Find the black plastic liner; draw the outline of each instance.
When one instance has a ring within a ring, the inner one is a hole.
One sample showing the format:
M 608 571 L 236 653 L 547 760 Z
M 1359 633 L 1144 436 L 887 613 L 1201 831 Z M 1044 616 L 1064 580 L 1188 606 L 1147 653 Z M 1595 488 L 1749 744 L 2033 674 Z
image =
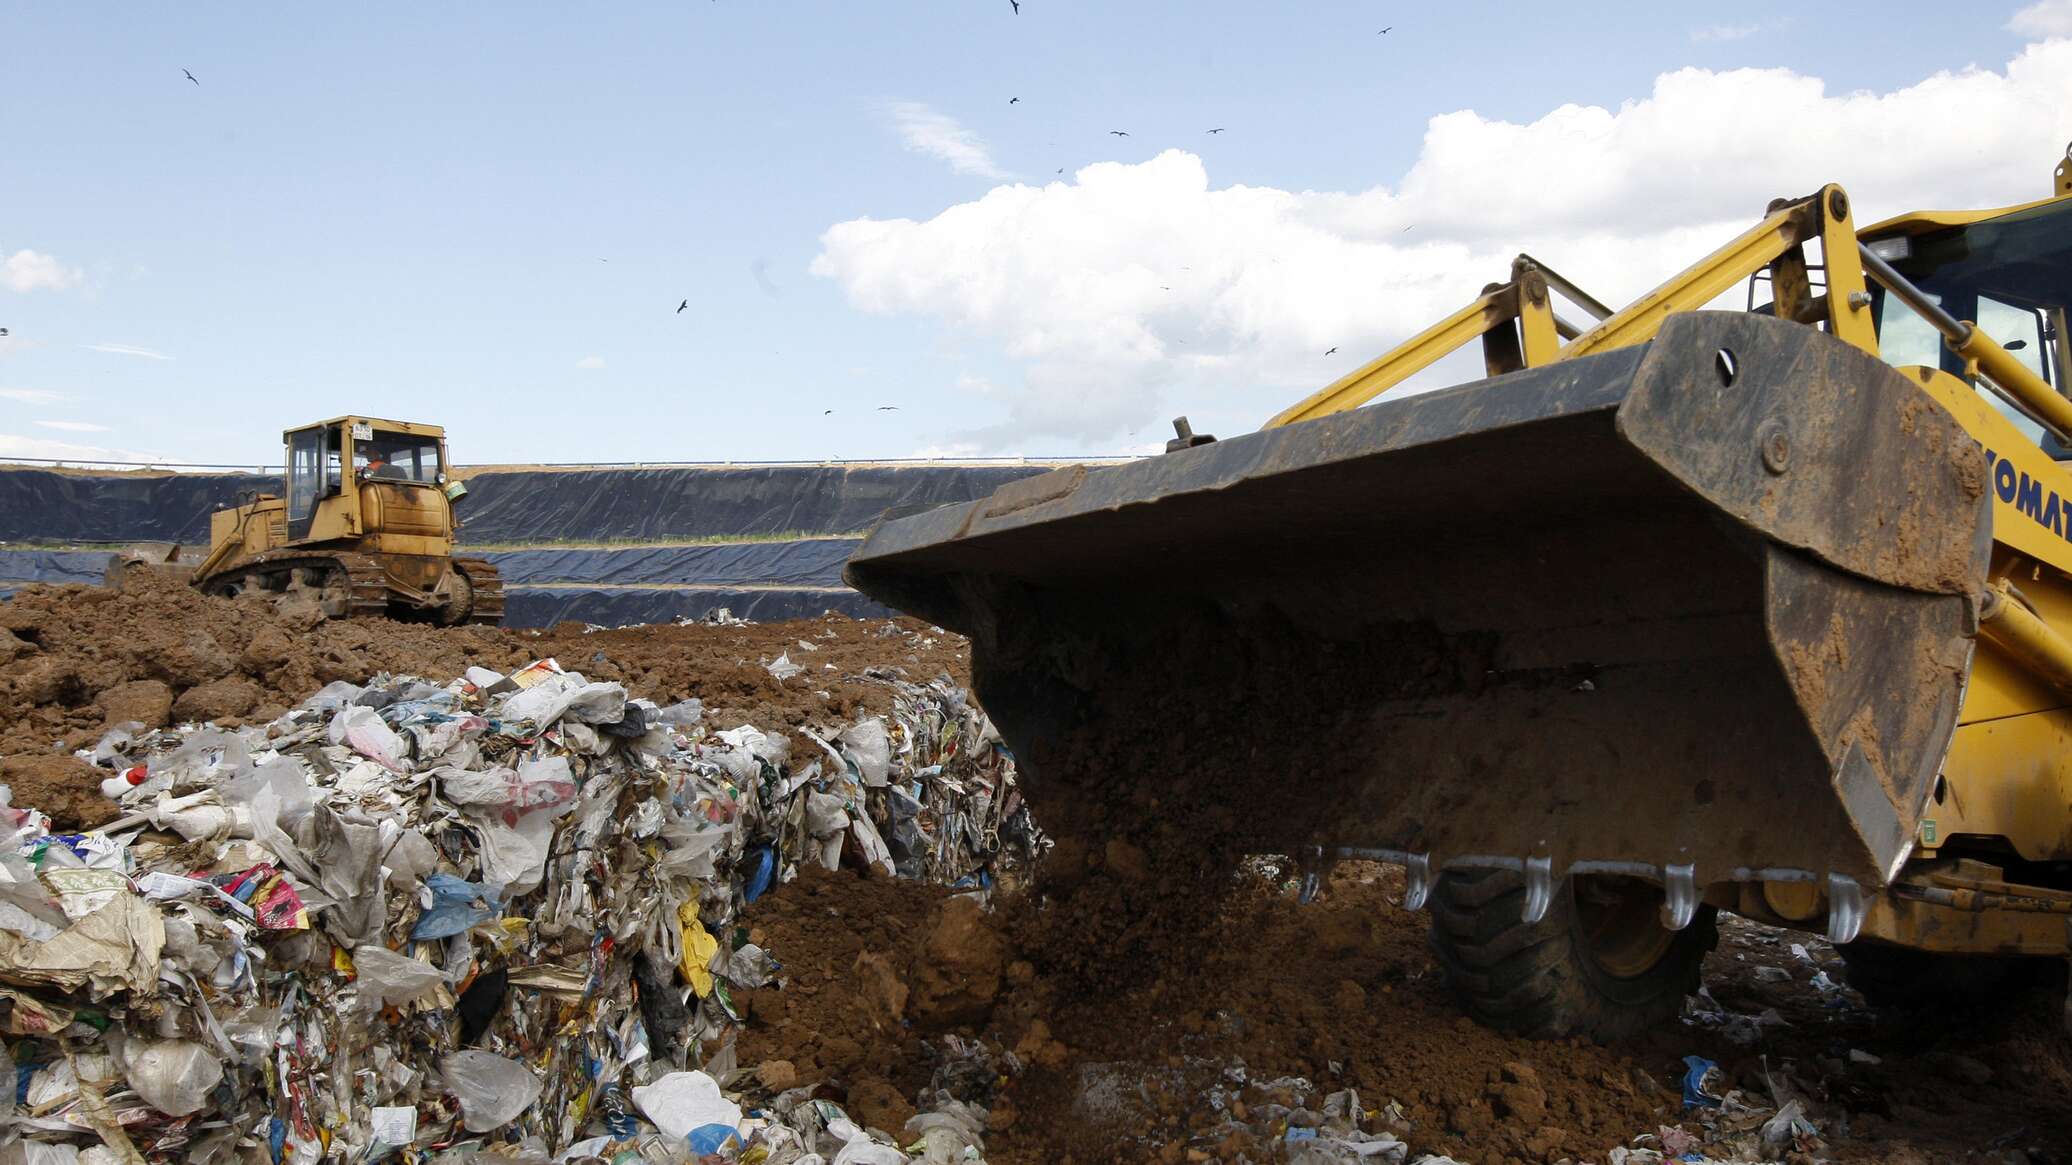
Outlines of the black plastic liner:
M 944 504 L 986 497 L 999 485 L 1045 471 L 1043 466 L 813 466 L 742 468 L 678 468 L 484 472 L 468 477 L 469 496 L 460 503 L 461 541 L 472 544 L 562 542 L 861 533 L 887 508 Z M 279 477 L 257 474 L 94 474 L 0 468 L 0 542 L 205 541 L 211 513 L 248 491 L 279 493 Z
M 0 548 L 0 583 L 44 583 L 51 584 L 74 583 L 98 584 L 104 581 L 106 567 L 112 555 L 110 550 L 20 550 Z
M 815 466 L 742 468 L 678 468 L 487 472 L 467 478 L 470 494 L 459 506 L 464 544 L 733 537 L 790 533 L 847 534 L 864 532 L 887 508 L 944 504 L 986 497 L 1001 484 L 1046 471 L 1042 466 Z
M 279 477 L 254 474 L 83 474 L 34 469 L 0 469 L 0 542 L 113 542 L 132 541 L 205 542 L 209 535 L 210 513 L 235 501 L 241 492 L 280 492 Z
M 853 537 L 780 542 L 763 542 L 661 547 L 589 548 L 546 548 L 480 553 L 495 564 L 507 585 L 530 583 L 671 584 L 733 585 L 777 584 L 841 587 L 841 568 L 861 541 Z M 24 577 L 7 575 L 0 567 L 0 577 Z
M 830 610 L 856 617 L 887 617 L 894 613 L 886 607 L 854 591 L 712 588 L 653 589 L 512 587 L 506 590 L 504 627 L 550 627 L 569 620 L 609 627 L 701 619 L 723 608 L 736 617 L 763 623 L 813 617 Z

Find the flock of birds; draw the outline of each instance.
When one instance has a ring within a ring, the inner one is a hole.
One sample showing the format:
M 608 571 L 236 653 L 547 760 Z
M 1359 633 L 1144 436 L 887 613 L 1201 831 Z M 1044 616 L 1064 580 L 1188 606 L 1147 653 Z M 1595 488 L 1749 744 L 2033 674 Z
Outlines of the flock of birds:
M 1203 131 L 1210 136 L 1225 133 L 1228 127 L 1214 127 Z M 1022 0 L 1009 0 L 1013 13 L 1019 15 Z M 1109 135 L 1124 138 L 1131 136 L 1128 131 L 1110 130 Z M 1378 30 L 1376 35 L 1387 35 L 1393 31 L 1393 24 Z M 1334 345 L 1323 354 L 1328 357 L 1337 353 L 1338 348 Z M 1011 96 L 1008 105 L 1015 105 L 1021 102 L 1020 96 Z M 1054 172 L 1060 176 L 1065 172 L 1061 166 Z M 1161 285 L 1161 290 L 1170 291 L 1170 287 Z M 1408 231 L 1411 227 L 1405 226 L 1404 231 Z
M 184 77 L 198 87 L 201 83 L 190 70 L 182 69 Z M 675 310 L 675 314 L 681 314 L 688 309 L 688 298 L 683 298 Z M 1218 135 L 1227 131 L 1227 127 L 1214 127 L 1203 131 L 1209 135 Z M 1124 138 L 1132 136 L 1126 130 L 1108 130 L 1109 135 Z M 1022 0 L 1009 0 L 1014 14 L 1019 15 Z M 876 411 L 899 411 L 899 405 L 877 406 Z M 1386 35 L 1394 29 L 1392 25 L 1378 30 L 1377 35 Z M 1014 105 L 1021 103 L 1020 96 L 1011 96 L 1007 104 Z M 1334 354 L 1339 350 L 1334 346 L 1325 352 L 1326 357 Z M 0 338 L 9 335 L 6 329 L 0 327 Z M 1054 172 L 1060 175 L 1064 174 L 1064 168 L 1060 167 Z M 823 416 L 832 415 L 834 410 L 825 410 Z M 610 262 L 605 258 L 599 258 L 598 262 Z M 1168 286 L 1161 290 L 1171 290 Z

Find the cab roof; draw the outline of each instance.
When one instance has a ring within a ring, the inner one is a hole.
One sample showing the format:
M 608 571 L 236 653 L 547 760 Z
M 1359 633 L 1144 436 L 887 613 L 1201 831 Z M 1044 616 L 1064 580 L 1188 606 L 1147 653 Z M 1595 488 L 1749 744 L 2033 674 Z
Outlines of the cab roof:
M 319 428 L 328 428 L 344 424 L 363 423 L 384 431 L 414 436 L 422 436 L 443 440 L 443 427 L 431 424 L 398 421 L 358 415 L 348 415 L 302 425 L 283 432 L 284 440 L 296 433 Z
M 1912 236 L 1946 228 L 1966 226 L 2062 202 L 2072 202 L 2072 190 L 2052 197 L 2000 208 L 1956 211 L 1911 211 L 1878 222 L 1858 230 L 1858 238 L 1866 242 L 1880 238 L 1903 235 Z

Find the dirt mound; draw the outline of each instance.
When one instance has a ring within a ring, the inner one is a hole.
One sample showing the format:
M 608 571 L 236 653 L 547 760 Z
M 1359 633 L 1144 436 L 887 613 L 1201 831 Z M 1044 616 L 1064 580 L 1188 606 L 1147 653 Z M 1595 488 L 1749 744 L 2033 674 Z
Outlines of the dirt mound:
M 756 991 L 739 1061 L 749 1068 L 775 1060 L 778 1078 L 823 1085 L 819 1094 L 870 1111 L 877 1128 L 909 1111 L 940 1065 L 945 1031 L 1013 1049 L 1022 1067 L 994 1098 L 986 1158 L 998 1164 L 1270 1159 L 1267 1114 L 1318 1108 L 1329 1094 L 1354 1091 L 1372 1129 L 1398 1135 L 1414 1149 L 1473 1162 L 1605 1161 L 1609 1149 L 1668 1126 L 1703 1135 L 1706 1126 L 1680 1105 L 1684 1055 L 1717 1060 L 1732 1086 L 1768 1106 L 1773 1083 L 1805 1098 L 1818 1117 L 1829 1159 L 1866 1162 L 2003 1159 L 1985 1152 L 2063 1153 L 2072 1141 L 2058 1098 L 2072 1082 L 2072 1048 L 2044 996 L 1997 1014 L 1900 1023 L 1871 1014 L 1854 994 L 1814 977 L 1841 978 L 1840 959 L 1820 940 L 1730 920 L 1705 976 L 1721 1007 L 1738 1014 L 1776 1013 L 1753 1043 L 1702 1022 L 1669 1025 L 1641 1039 L 1611 1046 L 1508 1038 L 1462 1018 L 1425 943 L 1425 916 L 1400 909 L 1401 880 L 1394 870 L 1347 862 L 1306 907 L 1270 868 L 1241 877 L 1204 931 L 1174 936 L 1161 962 L 1104 977 L 1095 990 L 1054 947 L 1071 928 L 1113 936 L 1113 928 L 1060 911 L 1055 926 L 1030 926 L 1058 906 L 1014 899 L 983 915 L 929 886 L 812 871 L 758 902 L 747 915 L 752 934 L 783 966 L 787 986 Z M 956 1026 L 932 1022 L 912 1001 L 935 986 L 990 999 Z M 1134 861 L 1103 856 L 1091 884 Z
M 323 621 L 310 612 L 284 613 L 260 596 L 231 600 L 208 597 L 170 579 L 133 579 L 122 592 L 84 586 L 28 587 L 0 605 L 0 644 L 0 754 L 45 753 L 90 745 L 107 727 L 133 720 L 152 728 L 175 718 L 270 718 L 331 680 L 362 682 L 381 670 L 449 677 L 475 665 L 505 672 L 546 655 L 595 679 L 623 681 L 632 692 L 666 702 L 698 697 L 716 721 L 770 726 L 843 726 L 866 714 L 889 711 L 890 692 L 882 685 L 852 682 L 866 668 L 899 669 L 918 681 L 948 672 L 961 684 L 968 682 L 964 642 L 913 620 L 856 620 L 840 615 L 781 624 L 652 626 L 593 632 L 573 623 L 547 631 L 436 627 L 377 620 Z M 786 654 L 801 672 L 779 683 L 764 665 Z

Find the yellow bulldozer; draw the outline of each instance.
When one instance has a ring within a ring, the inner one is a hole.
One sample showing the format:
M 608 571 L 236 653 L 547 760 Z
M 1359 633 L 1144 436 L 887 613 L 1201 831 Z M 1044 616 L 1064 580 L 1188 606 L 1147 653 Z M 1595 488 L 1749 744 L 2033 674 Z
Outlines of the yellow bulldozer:
M 285 432 L 284 494 L 260 494 L 211 515 L 211 549 L 191 571 L 191 584 L 209 594 L 230 597 L 253 591 L 312 601 L 329 617 L 385 616 L 453 625 L 463 623 L 498 624 L 503 614 L 502 584 L 494 565 L 481 558 L 454 557 L 454 503 L 466 494 L 464 483 L 450 477 L 442 428 L 432 425 L 347 415 Z
M 1716 935 L 1715 911 L 1826 934 L 1873 1003 L 1905 1004 L 2072 956 L 2072 471 L 2072 332 L 2072 150 L 2046 199 L 1997 210 L 1909 213 L 1860 228 L 1840 186 L 1774 203 L 1753 229 L 1616 312 L 1528 256 L 1463 310 L 1273 418 L 1261 432 L 1222 441 L 1181 430 L 1164 455 L 1104 468 L 1070 467 L 1005 485 L 985 499 L 881 520 L 846 568 L 860 591 L 972 637 L 976 691 L 1024 768 L 1038 806 L 1093 830 L 1125 805 L 1211 806 L 1177 845 L 1224 833 L 1249 852 L 1297 855 L 1311 875 L 1337 858 L 1401 865 L 1407 906 L 1431 906 L 1433 947 L 1469 1012 L 1486 1023 L 1534 1035 L 1622 1036 L 1676 1013 Z M 1486 380 L 1369 403 L 1452 351 L 1480 340 Z M 1749 310 L 1705 310 L 1744 288 Z

